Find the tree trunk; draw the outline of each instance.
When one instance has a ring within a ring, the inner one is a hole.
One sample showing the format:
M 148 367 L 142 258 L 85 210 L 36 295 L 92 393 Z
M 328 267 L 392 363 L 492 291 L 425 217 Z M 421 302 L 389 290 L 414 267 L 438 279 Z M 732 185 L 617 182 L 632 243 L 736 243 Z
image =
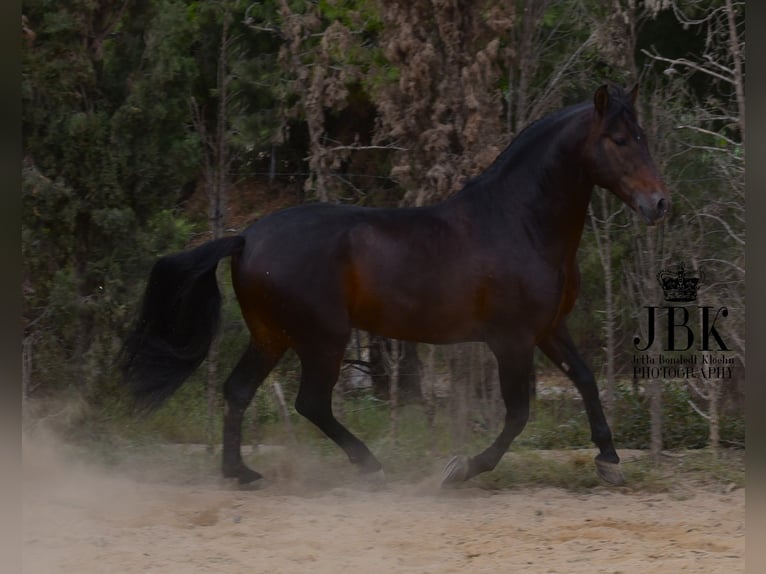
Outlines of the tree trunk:
M 370 333 L 369 338 L 369 372 L 374 396 L 380 400 L 389 401 L 389 379 L 384 359 L 387 345 L 387 340 L 383 337 Z
M 720 387 L 721 381 L 713 381 L 709 384 L 709 423 L 710 427 L 709 446 L 714 459 L 718 458 L 720 451 L 720 418 L 719 414 L 720 394 Z
M 279 407 L 280 412 L 285 426 L 285 430 L 291 443 L 296 443 L 295 436 L 284 395 L 280 382 L 274 381 L 272 384 L 272 388 Z
M 741 141 L 745 142 L 745 84 L 743 68 L 743 63 L 744 59 L 741 52 L 739 36 L 737 30 L 736 11 L 731 0 L 726 0 L 726 10 L 729 38 L 729 49 L 734 67 L 733 74 L 733 81 L 736 95 L 737 107 L 737 119 L 741 137 Z
M 663 447 L 662 426 L 662 382 L 657 379 L 650 379 L 647 385 L 647 392 L 649 401 L 650 421 L 650 453 L 652 458 L 655 463 L 659 462 Z
M 606 383 L 604 389 L 604 404 L 607 417 L 613 412 L 615 391 L 615 328 L 617 311 L 615 307 L 613 286 L 614 278 L 614 272 L 612 262 L 612 220 L 622 208 L 614 212 L 611 206 L 612 202 L 606 192 L 600 191 L 598 195 L 600 200 L 600 215 L 597 219 L 593 205 L 589 209 L 591 223 L 603 272 L 605 300 L 604 319 L 603 323 L 605 340 L 606 364 Z
M 430 439 L 429 444 L 429 454 L 434 454 L 436 447 L 435 421 L 436 417 L 436 403 L 435 384 L 436 380 L 435 363 L 435 346 L 429 345 L 424 367 L 424 371 L 420 379 L 421 391 L 429 435 Z
M 229 169 L 229 145 L 227 129 L 229 96 L 228 91 L 230 78 L 227 72 L 229 43 L 229 13 L 223 15 L 221 41 L 218 62 L 217 78 L 218 100 L 215 135 L 213 141 L 208 143 L 209 152 L 212 157 L 206 163 L 207 169 L 205 175 L 209 204 L 209 217 L 212 240 L 223 237 L 226 216 Z M 220 349 L 220 335 L 216 335 L 212 342 L 208 357 L 208 368 L 206 384 L 207 412 L 207 429 L 206 433 L 209 453 L 213 451 L 215 440 L 215 423 L 217 408 L 218 368 Z M 204 118 L 200 117 L 200 122 L 204 122 Z M 206 132 L 202 127 L 202 136 Z
M 399 399 L 402 404 L 411 404 L 421 401 L 420 384 L 422 369 L 422 364 L 418 352 L 418 344 L 410 341 L 399 341 L 400 349 L 401 363 L 399 375 Z
M 633 299 L 642 305 L 651 304 L 661 300 L 661 295 L 656 277 L 660 264 L 664 245 L 662 231 L 656 228 L 640 229 L 636 226 L 635 245 L 635 257 L 633 273 L 629 274 L 630 286 L 633 291 Z M 644 382 L 650 413 L 650 449 L 652 458 L 655 462 L 659 461 L 663 445 L 662 436 L 662 380 L 649 378 Z M 661 344 L 656 336 L 650 347 L 644 351 L 648 355 L 656 357 L 661 353 Z M 634 220 L 633 224 L 637 226 L 641 224 Z
M 391 340 L 377 335 L 369 334 L 369 371 L 374 395 L 378 398 L 386 401 L 390 399 L 390 373 L 385 359 L 391 352 L 392 347 L 396 344 L 400 346 L 399 353 L 401 360 L 399 370 L 398 393 L 398 399 L 401 404 L 421 401 L 421 384 L 420 380 L 422 367 L 417 350 L 417 344 L 411 342 Z
M 390 349 L 386 349 L 384 353 L 384 362 L 389 380 L 390 435 L 395 446 L 398 442 L 399 387 L 400 371 L 400 364 L 402 357 L 400 352 L 401 348 L 399 341 L 391 340 Z
M 466 444 L 469 428 L 470 404 L 471 404 L 469 387 L 470 381 L 470 350 L 466 344 L 458 344 L 449 347 L 450 385 L 449 405 L 450 419 L 450 433 L 453 450 L 459 450 Z

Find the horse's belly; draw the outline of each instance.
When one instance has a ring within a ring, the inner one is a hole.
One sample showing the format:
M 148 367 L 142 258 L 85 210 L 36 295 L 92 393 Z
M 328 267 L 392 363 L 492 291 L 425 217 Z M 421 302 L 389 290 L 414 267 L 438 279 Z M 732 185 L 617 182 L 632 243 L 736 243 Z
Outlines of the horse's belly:
M 349 318 L 353 327 L 391 338 L 431 343 L 449 343 L 475 339 L 481 323 L 472 298 L 457 290 L 450 292 L 435 285 L 430 289 L 417 290 L 410 288 L 383 284 L 363 286 L 357 284 L 350 294 L 349 301 Z

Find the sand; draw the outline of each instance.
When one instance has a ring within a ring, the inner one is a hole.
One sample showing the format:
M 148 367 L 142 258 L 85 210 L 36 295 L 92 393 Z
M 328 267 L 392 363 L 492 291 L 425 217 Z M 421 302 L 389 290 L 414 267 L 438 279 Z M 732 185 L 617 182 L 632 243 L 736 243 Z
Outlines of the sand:
M 416 483 L 397 482 L 375 487 L 360 479 L 323 480 L 318 487 L 310 464 L 297 470 L 281 483 L 275 480 L 265 489 L 245 491 L 210 474 L 129 472 L 123 464 L 116 468 L 85 462 L 54 441 L 24 438 L 23 558 L 25 574 L 77 573 L 82 574 L 182 573 L 273 574 L 511 572 L 540 573 L 732 573 L 744 571 L 745 531 L 745 490 L 695 485 L 660 493 L 635 492 L 625 488 L 596 488 L 582 494 L 549 487 L 489 491 L 472 485 L 449 491 L 438 489 L 438 474 Z

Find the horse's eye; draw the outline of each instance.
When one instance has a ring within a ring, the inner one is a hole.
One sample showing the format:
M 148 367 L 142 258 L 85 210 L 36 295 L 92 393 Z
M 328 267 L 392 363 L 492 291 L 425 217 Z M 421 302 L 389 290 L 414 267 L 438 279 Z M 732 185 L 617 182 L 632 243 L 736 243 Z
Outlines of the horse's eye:
M 628 139 L 623 136 L 613 136 L 612 139 L 614 143 L 618 146 L 624 146 L 627 144 L 627 140 Z

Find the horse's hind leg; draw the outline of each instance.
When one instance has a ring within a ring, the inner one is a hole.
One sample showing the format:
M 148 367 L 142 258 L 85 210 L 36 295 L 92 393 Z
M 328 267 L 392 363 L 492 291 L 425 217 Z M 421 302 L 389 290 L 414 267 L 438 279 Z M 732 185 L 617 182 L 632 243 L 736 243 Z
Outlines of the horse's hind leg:
M 529 379 L 532 367 L 533 347 L 519 346 L 517 342 L 492 345 L 498 364 L 501 392 L 506 409 L 504 424 L 502 431 L 492 444 L 482 452 L 474 457 L 456 456 L 449 462 L 444 471 L 442 485 L 448 485 L 466 480 L 478 474 L 494 469 L 514 439 L 524 429 L 529 417 L 530 388 Z
M 617 485 L 624 484 L 624 478 L 619 465 L 620 460 L 617 454 L 613 443 L 612 434 L 603 411 L 595 378 L 592 372 L 578 352 L 565 325 L 561 324 L 554 333 L 539 345 L 541 349 L 572 381 L 582 396 L 591 429 L 591 438 L 600 451 L 596 458 L 596 465 L 599 476 L 607 482 Z
M 338 377 L 345 348 L 345 339 L 334 344 L 325 342 L 303 346 L 297 349 L 302 369 L 299 389 L 295 404 L 296 410 L 314 424 L 339 446 L 343 449 L 351 462 L 359 467 L 362 472 L 368 473 L 381 470 L 382 466 L 362 441 L 355 436 L 336 419 L 332 411 L 332 391 Z
M 261 475 L 245 465 L 241 455 L 241 444 L 243 416 L 257 389 L 282 356 L 284 350 L 267 349 L 259 348 L 250 343 L 225 383 L 223 391 L 225 402 L 223 433 L 223 446 L 222 469 L 224 477 L 237 479 L 240 484 L 248 484 L 260 479 Z

